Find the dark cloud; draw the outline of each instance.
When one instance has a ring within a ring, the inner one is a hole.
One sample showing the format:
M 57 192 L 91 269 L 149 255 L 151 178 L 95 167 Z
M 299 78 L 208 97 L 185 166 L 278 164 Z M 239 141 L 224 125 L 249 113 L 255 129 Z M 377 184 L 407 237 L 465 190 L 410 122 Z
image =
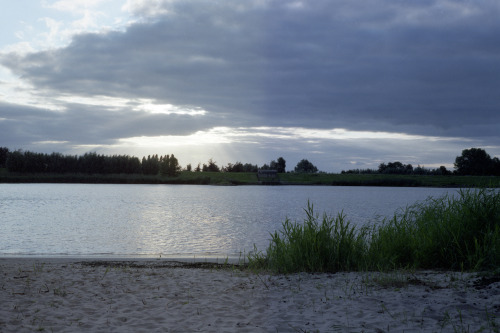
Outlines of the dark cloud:
M 76 141 L 93 140 L 100 142 L 130 136 L 183 134 L 214 126 L 300 126 L 314 128 L 346 128 L 354 130 L 388 131 L 427 135 L 483 137 L 498 145 L 500 66 L 500 19 L 500 7 L 496 0 L 478 2 L 433 0 L 413 2 L 375 1 L 320 0 L 303 2 L 271 1 L 262 3 L 225 1 L 167 1 L 151 10 L 148 6 L 134 8 L 138 14 L 149 16 L 124 31 L 74 36 L 71 44 L 64 48 L 22 55 L 11 53 L 0 57 L 0 63 L 45 93 L 90 96 L 104 95 L 125 98 L 145 98 L 186 107 L 201 107 L 210 113 L 203 117 L 151 115 L 123 110 L 118 112 L 68 104 L 64 113 L 24 111 L 15 120 L 27 127 L 31 118 L 44 123 L 46 130 L 34 131 L 30 136 L 77 137 Z M 0 105 L 0 117 L 7 110 Z

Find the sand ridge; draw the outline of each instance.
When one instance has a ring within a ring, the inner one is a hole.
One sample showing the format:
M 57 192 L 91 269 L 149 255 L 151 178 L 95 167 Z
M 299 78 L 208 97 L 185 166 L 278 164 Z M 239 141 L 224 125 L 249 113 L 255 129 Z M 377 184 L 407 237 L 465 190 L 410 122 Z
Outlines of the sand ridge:
M 500 283 L 497 277 L 481 279 L 474 274 L 430 271 L 423 272 L 361 273 L 311 274 L 273 275 L 232 268 L 223 268 L 219 265 L 189 264 L 157 260 L 133 261 L 92 261 L 41 259 L 0 259 L 0 332 L 264 332 L 433 332 L 476 331 L 495 332 L 500 326 Z

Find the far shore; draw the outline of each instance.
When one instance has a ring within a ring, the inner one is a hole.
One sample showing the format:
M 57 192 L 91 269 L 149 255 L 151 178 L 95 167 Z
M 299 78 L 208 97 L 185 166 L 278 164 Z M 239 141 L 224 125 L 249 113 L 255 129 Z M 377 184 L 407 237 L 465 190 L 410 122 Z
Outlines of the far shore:
M 26 174 L 10 173 L 4 170 L 0 175 L 0 183 L 76 183 L 99 184 L 183 184 L 206 185 L 309 185 L 336 186 L 374 186 L 397 187 L 442 187 L 446 188 L 483 187 L 495 188 L 500 187 L 500 177 L 496 176 L 420 175 L 363 174 L 344 174 L 322 173 L 307 174 L 299 173 L 281 173 L 272 179 L 259 179 L 256 173 L 204 172 L 190 172 L 184 171 L 177 177 L 138 175 L 140 174 L 107 174 Z

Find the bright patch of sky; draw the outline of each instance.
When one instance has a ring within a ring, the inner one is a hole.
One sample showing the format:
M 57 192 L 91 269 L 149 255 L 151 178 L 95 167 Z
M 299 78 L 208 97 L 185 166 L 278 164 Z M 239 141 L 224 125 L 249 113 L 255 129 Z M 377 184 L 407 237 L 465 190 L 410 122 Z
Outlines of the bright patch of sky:
M 19 0 L 15 1 L 9 1 L 2 4 L 2 24 L 11 28 L 0 31 L 0 45 L 2 45 L 2 51 L 10 51 L 25 52 L 62 47 L 68 44 L 74 35 L 89 32 L 104 32 L 112 30 L 124 30 L 131 20 L 130 13 L 123 10 L 123 1 L 117 0 L 72 0 L 50 1 Z
M 3 27 L 9 27 L 9 29 L 0 29 L 0 53 L 14 52 L 22 54 L 39 51 L 55 49 L 67 46 L 75 35 L 86 33 L 102 33 L 115 30 L 123 31 L 132 20 L 131 13 L 124 10 L 123 0 L 69 0 L 51 1 L 17 0 L 3 2 L 0 17 Z M 41 107 L 53 110 L 61 110 L 62 108 L 49 98 L 32 94 L 33 87 L 0 66 L 0 95 L 4 101 L 17 104 Z M 93 102 L 94 106 L 100 103 Z
M 120 0 L 70 0 L 48 1 L 18 0 L 4 3 L 2 19 L 4 25 L 12 28 L 0 30 L 0 52 L 15 52 L 23 54 L 31 52 L 61 48 L 67 46 L 75 35 L 86 33 L 106 33 L 112 31 L 123 31 L 131 24 L 138 20 L 134 13 L 139 12 L 151 16 L 164 13 L 159 6 L 162 1 Z M 152 113 L 173 114 L 204 115 L 207 111 L 200 108 L 186 108 L 169 104 L 159 104 L 147 99 L 130 100 L 118 97 L 106 96 L 89 96 L 64 95 L 53 98 L 47 97 L 43 94 L 33 93 L 34 88 L 30 85 L 14 76 L 4 68 L 0 66 L 0 82 L 2 86 L 0 95 L 4 101 L 17 104 L 44 108 L 55 111 L 64 111 L 65 107 L 59 102 L 83 104 L 119 109 L 127 106 L 134 105 L 133 110 L 142 111 Z M 194 62 L 216 62 L 219 60 L 206 57 L 198 56 L 190 60 Z M 28 1 L 30 10 L 26 10 Z

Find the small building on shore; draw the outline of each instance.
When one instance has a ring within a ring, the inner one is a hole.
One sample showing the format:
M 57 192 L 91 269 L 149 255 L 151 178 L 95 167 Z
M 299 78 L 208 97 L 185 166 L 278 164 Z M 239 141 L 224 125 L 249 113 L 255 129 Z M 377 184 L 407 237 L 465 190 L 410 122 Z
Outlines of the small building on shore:
M 263 184 L 274 184 L 279 183 L 279 179 L 277 170 L 258 170 L 257 175 L 258 181 L 262 183 Z

